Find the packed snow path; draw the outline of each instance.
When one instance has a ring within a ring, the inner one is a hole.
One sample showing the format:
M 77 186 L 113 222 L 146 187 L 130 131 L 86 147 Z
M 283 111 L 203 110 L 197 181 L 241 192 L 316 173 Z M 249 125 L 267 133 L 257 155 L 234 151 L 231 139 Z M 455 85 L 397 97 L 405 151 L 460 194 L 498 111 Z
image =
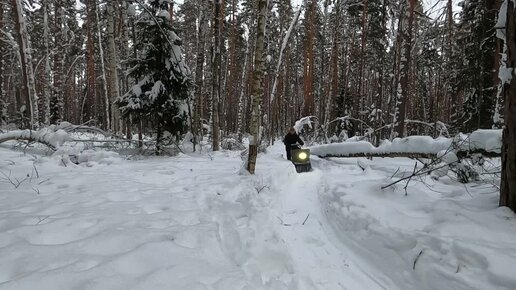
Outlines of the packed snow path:
M 511 270 L 516 261 L 516 230 L 514 214 L 496 206 L 496 195 L 487 185 L 474 185 L 466 192 L 463 186 L 446 179 L 432 184 L 431 191 L 416 185 L 410 187 L 417 190 L 406 198 L 401 190 L 379 190 L 380 185 L 398 168 L 413 169 L 413 161 L 402 159 L 374 159 L 363 172 L 356 164 L 356 159 L 326 161 L 313 158 L 314 171 L 297 175 L 292 165 L 281 157 L 283 146 L 278 144 L 259 156 L 256 176 L 238 175 L 241 161 L 237 152 L 126 160 L 110 153 L 89 153 L 79 156 L 86 161 L 77 166 L 58 156 L 46 157 L 20 153 L 0 146 L 0 278 L 0 289 L 265 289 L 291 290 L 300 289 L 516 289 L 516 279 Z
M 276 146 L 269 149 L 271 160 L 265 164 L 273 165 L 276 168 L 265 168 L 265 171 L 274 172 L 277 178 L 273 179 L 274 192 L 277 192 L 277 200 L 272 212 L 277 218 L 279 222 L 276 229 L 285 245 L 293 261 L 297 289 L 387 289 L 373 275 L 363 270 L 348 250 L 341 245 L 333 233 L 333 229 L 329 227 L 319 201 L 319 192 L 323 185 L 323 173 L 315 164 L 312 172 L 297 174 L 292 164 L 279 156 L 284 155 L 284 150 L 282 146 Z

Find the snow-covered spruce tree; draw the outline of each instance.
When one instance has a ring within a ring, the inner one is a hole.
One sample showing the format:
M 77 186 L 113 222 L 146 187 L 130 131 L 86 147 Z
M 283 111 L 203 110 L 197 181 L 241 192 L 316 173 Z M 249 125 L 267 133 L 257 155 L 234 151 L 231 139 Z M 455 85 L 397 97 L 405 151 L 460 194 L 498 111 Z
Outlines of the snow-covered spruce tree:
M 185 133 L 187 126 L 187 105 L 188 91 L 190 84 L 190 70 L 184 61 L 181 49 L 181 40 L 170 25 L 168 9 L 169 0 L 150 0 L 143 10 L 142 14 L 137 23 L 136 40 L 137 57 L 133 62 L 132 67 L 129 71 L 129 75 L 134 79 L 136 84 L 124 95 L 117 100 L 123 118 L 131 118 L 135 123 L 144 120 L 150 122 L 155 128 L 157 135 L 156 155 L 160 153 L 164 130 L 174 135 Z

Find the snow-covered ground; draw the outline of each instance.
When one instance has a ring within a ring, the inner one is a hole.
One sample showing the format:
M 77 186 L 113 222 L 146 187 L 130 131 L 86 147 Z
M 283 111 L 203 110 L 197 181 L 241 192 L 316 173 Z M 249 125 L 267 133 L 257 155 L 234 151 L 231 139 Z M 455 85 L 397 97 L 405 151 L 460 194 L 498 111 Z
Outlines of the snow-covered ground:
M 278 144 L 259 156 L 256 176 L 238 174 L 242 163 L 239 152 L 221 152 L 198 155 L 193 154 L 128 160 L 113 153 L 86 154 L 81 165 L 76 165 L 58 156 L 25 155 L 4 145 L 0 149 L 0 289 L 181 289 L 248 289 L 325 289 L 516 289 L 516 215 L 504 208 L 499 208 L 497 191 L 491 185 L 474 183 L 464 186 L 446 176 L 435 181 L 429 177 L 422 183 L 416 180 L 409 184 L 407 197 L 402 186 L 381 190 L 395 172 L 397 176 L 414 169 L 414 161 L 407 159 L 312 159 L 314 171 L 297 175 L 292 165 L 281 157 L 283 146 Z

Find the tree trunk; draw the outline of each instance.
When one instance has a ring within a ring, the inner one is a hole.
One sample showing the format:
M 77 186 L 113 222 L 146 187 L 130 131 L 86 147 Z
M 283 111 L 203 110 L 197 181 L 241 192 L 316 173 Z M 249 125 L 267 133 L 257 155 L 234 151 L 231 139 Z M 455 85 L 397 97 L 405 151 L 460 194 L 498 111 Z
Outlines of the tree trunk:
M 50 38 L 48 18 L 48 8 L 49 10 L 48 0 L 42 1 L 43 7 L 43 22 L 44 36 L 43 34 L 45 49 L 44 54 L 45 52 L 44 60 L 45 58 L 44 81 L 43 86 L 42 95 L 45 101 L 45 113 L 44 124 L 50 124 L 51 118 L 51 108 L 52 90 L 50 86 L 51 84 L 51 73 L 52 75 L 50 64 Z
M 399 137 L 404 137 L 406 133 L 405 130 L 405 122 L 408 99 L 410 96 L 410 68 L 412 61 L 412 36 L 414 17 L 414 11 L 416 3 L 416 0 L 407 0 L 409 6 L 405 13 L 401 14 L 400 18 L 406 18 L 406 22 L 401 30 L 402 46 L 400 74 L 400 81 L 399 85 L 400 89 L 400 99 L 397 105 L 399 105 L 398 110 L 399 114 L 396 131 Z
M 360 112 L 364 110 L 366 95 L 364 92 L 364 81 L 365 83 L 364 69 L 366 57 L 365 53 L 366 49 L 367 33 L 367 22 L 368 4 L 368 0 L 364 0 L 362 5 L 363 5 L 362 13 L 361 26 L 361 38 L 360 53 L 360 57 L 358 89 L 357 98 L 356 103 L 357 101 L 358 111 Z
M 95 14 L 96 0 L 86 0 L 86 6 L 87 16 L 85 25 L 86 25 L 86 34 L 87 39 L 86 48 L 86 93 L 81 108 L 81 123 L 96 118 L 96 88 L 95 55 L 94 33 L 93 33 L 95 22 Z
M 102 124 L 104 128 L 109 130 L 111 126 L 110 121 L 110 117 L 109 108 L 110 98 L 108 88 L 107 76 L 106 71 L 106 66 L 104 60 L 104 51 L 102 43 L 102 36 L 101 32 L 100 25 L 97 25 L 97 37 L 100 55 L 99 56 L 101 64 L 101 74 L 103 87 L 104 101 L 104 118 L 101 118 L 102 114 L 101 113 L 102 102 L 100 99 L 96 104 L 97 106 L 96 117 L 103 120 Z M 100 19 L 98 11 L 98 7 L 99 6 L 95 5 L 95 16 L 97 20 L 101 20 Z M 111 5 L 108 3 L 108 10 L 109 6 L 114 5 L 114 1 L 110 1 Z M 108 14 L 108 30 L 110 29 L 109 25 L 110 20 Z M 108 48 L 109 46 L 109 38 L 108 40 Z
M 39 120 L 38 97 L 35 90 L 35 82 L 32 61 L 32 54 L 30 40 L 26 27 L 24 14 L 23 13 L 23 4 L 21 0 L 12 0 L 12 4 L 14 15 L 15 28 L 17 32 L 19 52 L 21 60 L 22 82 L 22 98 L 28 100 L 30 110 L 29 114 L 30 120 L 30 127 L 34 128 L 39 126 Z
M 222 17 L 223 19 L 222 10 L 222 0 L 216 0 L 214 3 L 213 27 L 214 43 L 213 53 L 212 96 L 212 100 L 211 104 L 212 108 L 212 150 L 216 151 L 220 150 L 220 123 L 219 114 L 221 91 L 221 43 Z
M 314 112 L 314 93 L 313 82 L 314 66 L 315 62 L 314 55 L 315 27 L 316 0 L 311 0 L 310 5 L 306 12 L 306 18 L 305 22 L 306 32 L 306 38 L 304 52 L 304 71 L 303 75 L 304 89 L 303 96 L 304 94 L 304 107 L 303 114 L 306 116 L 311 116 Z
M 66 77 L 63 72 L 63 66 L 64 68 L 63 59 L 64 59 L 63 54 L 58 52 L 53 54 L 53 89 L 50 104 L 50 123 L 54 124 L 63 118 L 63 81 Z M 54 46 L 57 51 L 62 50 L 64 28 L 63 30 L 63 21 L 64 15 L 61 1 L 55 1 L 54 6 Z
M 245 124 L 244 120 L 245 104 L 245 84 L 241 89 L 238 101 L 237 124 L 237 133 L 239 141 L 242 141 L 243 136 L 243 132 L 245 131 L 244 123 Z M 247 75 L 248 70 L 247 69 L 249 56 L 249 49 L 250 45 L 249 42 L 246 42 L 246 48 L 244 56 L 244 62 L 242 67 L 242 71 L 241 82 L 245 83 L 246 78 L 247 80 Z
M 8 117 L 7 114 L 7 103 L 6 101 L 7 95 L 4 91 L 4 68 L 5 62 L 4 57 L 1 57 L 0 60 L 0 125 L 4 125 L 6 122 Z M 0 23 L 4 23 L 4 4 L 1 0 L 0 3 Z M 5 45 L 0 45 L 0 55 L 5 55 L 4 49 Z
M 117 108 L 113 108 L 115 100 L 119 97 L 118 73 L 117 70 L 117 54 L 115 42 L 115 14 L 117 2 L 115 1 L 107 1 L 107 29 L 108 45 L 107 49 L 108 65 L 108 75 L 107 80 L 108 88 L 108 96 L 105 101 L 106 125 L 107 129 L 111 129 L 115 132 L 120 132 L 122 128 L 119 128 L 119 116 Z
M 247 168 L 250 174 L 254 174 L 255 170 L 257 155 L 257 150 L 260 143 L 260 122 L 261 114 L 260 105 L 264 93 L 262 84 L 264 72 L 264 59 L 263 55 L 264 51 L 265 31 L 265 21 L 267 10 L 267 0 L 258 0 L 258 23 L 256 43 L 256 47 L 254 53 L 254 68 L 252 92 L 251 93 L 252 105 L 251 122 L 250 133 L 249 154 Z
M 227 117 L 225 118 L 227 123 L 227 130 L 232 132 L 236 132 L 237 105 L 238 98 L 237 97 L 236 88 L 238 83 L 237 64 L 237 33 L 236 0 L 232 0 L 231 3 L 232 7 L 231 12 L 231 26 L 229 40 L 229 55 L 227 61 L 228 65 L 228 77 L 226 77 L 226 81 L 227 101 L 226 111 Z
M 206 31 L 208 24 L 207 5 L 206 0 L 200 0 L 199 22 L 197 38 L 197 52 L 195 76 L 195 80 L 194 111 L 194 119 L 192 128 L 194 137 L 194 151 L 196 146 L 200 142 L 201 141 L 197 139 L 202 135 L 202 128 L 201 123 L 203 102 L 202 93 L 203 95 L 204 77 L 205 46 Z
M 501 79 L 505 97 L 505 126 L 503 131 L 502 158 L 502 173 L 500 191 L 500 206 L 507 206 L 516 212 L 516 16 L 516 4 L 510 0 L 505 0 L 500 10 L 501 14 L 506 6 L 506 18 L 505 29 L 501 27 L 498 29 L 505 30 L 505 41 L 504 50 L 507 54 L 507 58 L 505 66 L 501 67 L 504 71 L 506 79 Z

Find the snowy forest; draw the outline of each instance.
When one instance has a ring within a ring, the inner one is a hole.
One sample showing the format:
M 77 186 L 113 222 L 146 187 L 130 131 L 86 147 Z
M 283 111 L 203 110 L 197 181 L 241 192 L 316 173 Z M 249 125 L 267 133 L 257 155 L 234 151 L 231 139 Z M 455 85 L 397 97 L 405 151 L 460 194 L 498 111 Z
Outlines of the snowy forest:
M 0 204 L 0 264 L 12 265 L 0 271 L 0 289 L 405 289 L 516 289 L 516 279 L 509 269 L 516 261 L 516 73 L 516 1 L 510 0 L 6 0 L 0 2 Z M 310 172 L 296 174 L 285 158 L 284 136 L 292 128 L 304 140 Z M 63 250 L 71 253 L 71 260 L 61 259 L 47 266 Z M 36 254 L 33 267 L 23 264 Z M 96 244 L 105 244 L 104 250 L 93 249 Z M 182 268 L 169 259 L 176 256 Z M 57 247 L 47 252 L 43 248 L 50 245 Z
M 374 128 L 378 139 L 420 134 L 436 136 L 444 129 L 449 133 L 470 132 L 480 128 L 503 128 L 504 104 L 498 74 L 503 44 L 495 35 L 501 1 L 460 1 L 459 6 L 451 0 L 438 1 L 431 6 L 423 1 L 384 1 L 326 0 L 294 4 L 289 1 L 267 1 L 263 61 L 261 121 L 265 128 L 264 137 L 270 139 L 282 135 L 288 126 L 303 116 L 315 116 L 320 124 L 328 124 L 337 118 L 347 116 L 357 120 L 343 126 L 328 126 L 330 136 L 344 129 L 349 137 L 358 134 L 364 136 L 366 128 Z M 248 132 L 250 127 L 252 87 L 258 23 L 256 1 L 185 1 L 179 4 L 169 0 L 153 4 L 142 1 L 30 1 L 0 1 L 2 14 L 1 121 L 25 128 L 51 124 L 64 120 L 77 124 L 90 121 L 98 127 L 118 133 L 155 132 L 153 120 L 140 120 L 135 112 L 129 119 L 122 99 L 147 71 L 135 71 L 135 66 L 145 52 L 147 41 L 175 44 L 186 69 L 179 71 L 181 78 L 174 86 L 174 91 L 185 91 L 184 95 L 174 98 L 185 102 L 191 129 L 200 130 L 199 124 L 218 127 L 223 137 Z M 170 131 L 183 133 L 186 129 L 181 126 Z M 175 36 L 161 36 L 170 32 Z
M 30 1 L 1 1 L 2 40 L 0 70 L 0 119 L 3 125 L 12 124 L 18 128 L 35 128 L 63 121 L 79 124 L 89 124 L 132 139 L 133 133 L 155 135 L 159 147 L 164 131 L 181 140 L 186 132 L 196 142 L 199 136 L 209 134 L 213 150 L 219 150 L 223 138 L 235 138 L 241 141 L 245 133 L 260 131 L 259 141 L 272 142 L 302 117 L 308 117 L 324 130 L 314 132 L 313 140 L 328 143 L 330 138 L 339 140 L 355 136 L 367 136 L 377 145 L 381 140 L 412 135 L 440 136 L 503 127 L 506 101 L 512 90 L 505 87 L 509 82 L 504 72 L 511 62 L 503 36 L 504 22 L 513 14 L 498 16 L 503 1 L 401 1 L 337 0 L 292 2 L 288 1 L 268 1 L 263 8 L 256 7 L 256 1 L 149 1 Z M 259 13 L 264 13 L 263 39 L 259 39 Z M 173 73 L 173 81 L 157 75 L 166 71 Z M 253 113 L 255 104 L 260 107 Z

